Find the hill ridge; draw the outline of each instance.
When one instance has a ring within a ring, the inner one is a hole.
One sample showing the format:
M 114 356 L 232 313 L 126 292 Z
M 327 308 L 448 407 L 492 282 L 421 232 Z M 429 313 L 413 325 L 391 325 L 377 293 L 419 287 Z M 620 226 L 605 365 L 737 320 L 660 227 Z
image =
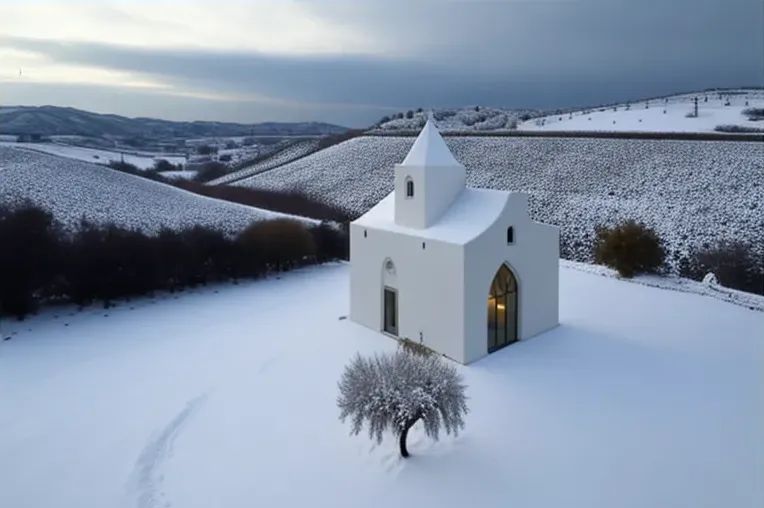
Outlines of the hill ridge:
M 129 117 L 109 113 L 103 114 L 66 106 L 43 105 L 45 106 L 0 106 L 0 115 L 2 119 L 0 126 L 0 134 L 7 135 L 38 134 L 45 136 L 70 135 L 97 137 L 140 137 L 145 136 L 165 139 L 216 136 L 316 136 L 346 132 L 347 127 L 321 122 L 262 122 L 249 124 L 200 120 L 190 121 L 176 121 L 145 117 Z

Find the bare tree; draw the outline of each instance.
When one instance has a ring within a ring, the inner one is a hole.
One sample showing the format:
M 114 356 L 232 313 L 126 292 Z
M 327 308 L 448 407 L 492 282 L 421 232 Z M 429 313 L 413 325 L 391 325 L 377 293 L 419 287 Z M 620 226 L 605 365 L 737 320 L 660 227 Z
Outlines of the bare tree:
M 340 419 L 343 423 L 349 417 L 352 421 L 352 435 L 358 435 L 364 426 L 368 425 L 369 437 L 381 443 L 384 431 L 389 430 L 398 438 L 401 456 L 405 458 L 409 456 L 406 443 L 408 433 L 415 423 L 422 419 L 426 435 L 438 441 L 440 429 L 445 429 L 446 433 L 457 435 L 464 426 L 464 417 L 468 412 L 465 393 L 465 386 L 456 368 L 435 355 L 414 354 L 403 349 L 391 354 L 364 358 L 357 354 L 346 368 L 339 383 L 340 394 L 337 403 L 340 409 Z

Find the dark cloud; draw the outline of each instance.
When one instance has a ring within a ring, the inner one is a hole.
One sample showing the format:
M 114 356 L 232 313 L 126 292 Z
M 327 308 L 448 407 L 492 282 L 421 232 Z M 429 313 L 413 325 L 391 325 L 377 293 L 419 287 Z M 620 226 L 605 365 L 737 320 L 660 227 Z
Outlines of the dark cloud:
M 287 101 L 290 105 L 260 105 L 260 109 L 291 115 L 296 111 L 313 112 L 325 120 L 328 109 L 354 123 L 373 119 L 387 108 L 446 107 L 474 104 L 515 107 L 545 108 L 600 103 L 717 86 L 764 85 L 764 4 L 759 0 L 664 0 L 525 1 L 374 0 L 341 3 L 329 1 L 306 3 L 337 26 L 349 25 L 379 39 L 381 47 L 393 48 L 394 57 L 359 56 L 285 57 L 253 53 L 152 50 L 87 43 L 62 43 L 14 38 L 3 41 L 10 47 L 35 51 L 59 63 L 83 64 L 134 72 L 183 88 L 235 95 L 259 94 Z M 317 108 L 322 104 L 332 104 L 332 108 Z

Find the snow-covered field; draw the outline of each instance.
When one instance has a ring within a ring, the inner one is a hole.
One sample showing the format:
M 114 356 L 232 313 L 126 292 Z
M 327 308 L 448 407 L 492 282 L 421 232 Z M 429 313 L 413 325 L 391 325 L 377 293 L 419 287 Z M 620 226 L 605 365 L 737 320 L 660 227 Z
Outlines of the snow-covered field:
M 760 507 L 764 505 L 764 384 L 760 383 L 764 360 L 764 314 L 708 297 L 646 287 L 565 267 L 561 268 L 561 327 L 512 346 L 461 370 L 465 377 L 470 410 L 463 435 L 432 442 L 416 426 L 409 438 L 411 459 L 399 459 L 393 439 L 378 446 L 364 436 L 349 437 L 349 426 L 338 422 L 337 383 L 347 361 L 355 354 L 394 350 L 394 341 L 342 319 L 348 311 L 347 265 L 310 268 L 272 280 L 213 287 L 124 304 L 112 310 L 56 308 L 25 322 L 4 322 L 4 330 L 13 340 L 0 343 L 0 506 L 14 507 L 143 508 L 282 507 L 387 508 L 397 506 L 452 508 L 531 508 Z M 305 289 L 325 297 L 294 305 Z
M 118 162 L 124 159 L 124 162 L 134 165 L 139 169 L 145 170 L 153 168 L 157 160 L 166 160 L 174 165 L 186 163 L 186 158 L 179 156 L 167 156 L 159 154 L 153 155 L 140 155 L 122 154 L 118 152 L 53 143 L 12 143 L 2 142 L 0 146 L 22 148 L 76 160 L 101 164 L 107 164 L 112 161 Z
M 748 90 L 735 94 L 715 93 L 711 92 L 673 96 L 669 98 L 635 102 L 616 106 L 596 108 L 570 113 L 546 116 L 525 121 L 518 125 L 518 130 L 579 131 L 630 131 L 653 132 L 713 132 L 717 126 L 730 125 L 764 129 L 764 121 L 750 121 L 742 112 L 749 107 L 764 108 L 764 90 Z M 687 117 L 694 109 L 693 99 L 698 96 L 698 117 Z
M 740 113 L 748 107 L 764 107 L 764 90 L 727 90 L 719 92 L 702 92 L 673 95 L 665 98 L 637 101 L 615 105 L 584 108 L 569 108 L 565 113 L 547 114 L 538 111 L 476 106 L 435 110 L 434 115 L 441 132 L 502 131 L 520 130 L 575 131 L 703 132 L 713 132 L 716 127 L 722 125 L 734 125 L 764 128 L 764 122 L 752 122 Z M 427 117 L 427 111 L 412 114 L 412 118 L 391 119 L 376 126 L 372 131 L 390 132 L 399 131 L 417 131 L 423 127 Z M 699 97 L 698 118 L 687 118 L 687 114 L 693 111 L 693 98 Z M 531 115 L 531 120 L 522 121 L 522 115 Z
M 320 141 L 316 139 L 297 141 L 285 148 L 275 153 L 271 156 L 259 162 L 241 170 L 230 173 L 224 176 L 209 182 L 208 185 L 223 185 L 270 170 L 271 169 L 283 165 L 300 158 L 316 150 L 319 142 Z
M 588 261 L 595 224 L 613 224 L 621 219 L 639 219 L 658 229 L 670 249 L 676 251 L 722 239 L 750 240 L 764 250 L 764 147 L 761 143 L 735 142 L 614 139 L 471 137 L 447 137 L 446 141 L 457 159 L 467 167 L 467 181 L 469 186 L 529 192 L 531 215 L 537 220 L 561 226 L 563 237 L 581 243 L 572 256 L 578 261 Z M 366 211 L 393 190 L 393 166 L 404 159 L 415 139 L 402 137 L 360 137 L 234 184 L 248 187 L 278 190 L 298 189 L 311 196 L 339 206 L 356 215 Z
M 153 234 L 163 227 L 178 229 L 200 225 L 212 227 L 231 233 L 237 232 L 256 221 L 285 215 L 197 195 L 177 188 L 113 170 L 105 167 L 17 148 L 0 147 L 0 202 L 15 203 L 26 198 L 52 212 L 65 226 L 75 227 L 83 217 L 98 223 L 112 222 L 122 227 L 137 228 Z

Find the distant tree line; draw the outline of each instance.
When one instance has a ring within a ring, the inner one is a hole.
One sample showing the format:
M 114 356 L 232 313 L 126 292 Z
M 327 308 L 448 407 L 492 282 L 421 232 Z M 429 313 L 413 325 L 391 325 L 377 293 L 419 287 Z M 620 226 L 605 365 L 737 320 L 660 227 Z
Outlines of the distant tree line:
M 348 234 L 346 229 L 325 222 L 314 226 L 296 220 L 280 219 L 256 222 L 233 238 L 213 229 L 198 226 L 181 231 L 163 230 L 156 236 L 111 225 L 97 225 L 83 220 L 75 231 L 66 231 L 51 213 L 27 203 L 16 207 L 0 206 L 0 314 L 22 318 L 48 303 L 72 303 L 83 306 L 99 302 L 106 308 L 120 300 L 149 295 L 158 291 L 176 291 L 209 283 L 256 278 L 304 266 L 348 258 Z

